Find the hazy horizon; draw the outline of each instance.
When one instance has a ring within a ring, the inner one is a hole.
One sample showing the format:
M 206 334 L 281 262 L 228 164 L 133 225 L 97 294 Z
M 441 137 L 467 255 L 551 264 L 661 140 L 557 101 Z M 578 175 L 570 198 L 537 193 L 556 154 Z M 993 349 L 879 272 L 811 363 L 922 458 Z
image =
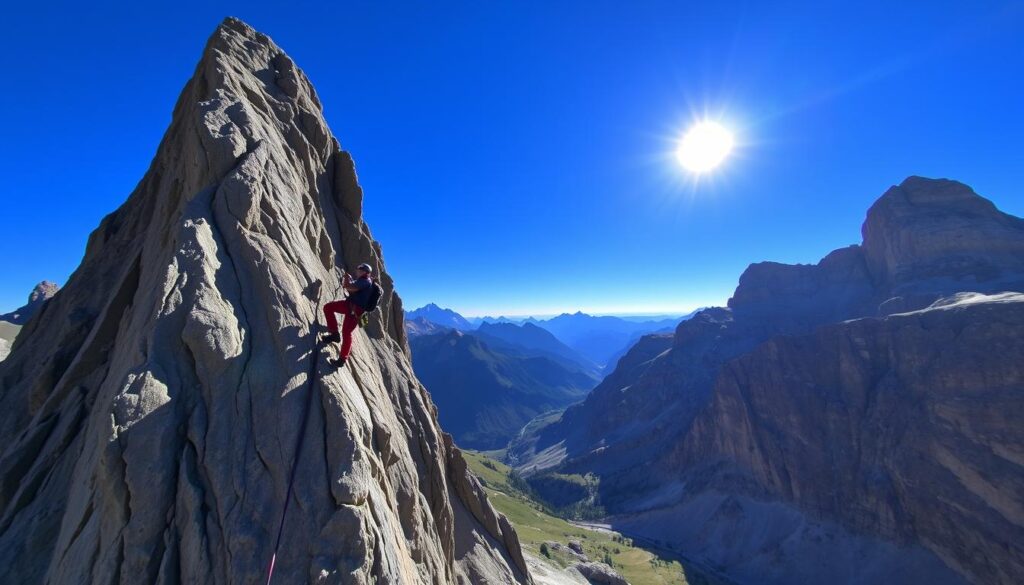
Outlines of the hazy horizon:
M 462 311 L 455 307 L 437 301 L 431 302 L 443 309 L 449 309 L 468 319 L 493 318 L 527 319 L 532 318 L 540 320 L 553 318 L 565 314 L 573 314 L 580 312 L 597 317 L 604 316 L 627 317 L 660 317 L 671 318 L 682 317 L 702 308 L 714 306 L 725 306 L 725 301 L 718 303 L 704 304 L 688 309 L 671 309 L 647 311 L 631 311 L 627 310 L 617 311 L 588 310 L 583 308 L 567 308 L 551 312 L 507 312 L 499 313 Z M 422 308 L 431 303 L 427 303 L 415 307 L 405 309 L 408 313 Z

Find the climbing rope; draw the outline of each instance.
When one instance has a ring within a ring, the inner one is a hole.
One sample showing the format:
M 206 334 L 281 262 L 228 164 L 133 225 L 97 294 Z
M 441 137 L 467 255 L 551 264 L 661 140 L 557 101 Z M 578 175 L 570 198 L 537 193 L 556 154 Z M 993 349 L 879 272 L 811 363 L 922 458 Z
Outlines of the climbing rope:
M 297 470 L 300 459 L 313 397 L 316 386 L 317 366 L 319 359 L 320 340 L 314 337 L 314 349 L 307 378 L 308 382 L 308 393 L 301 424 L 296 443 L 293 462 L 284 505 L 281 515 L 279 526 L 271 560 L 268 569 L 267 585 L 271 584 L 277 556 L 281 542 L 286 516 L 290 502 Z M 320 298 L 318 293 L 317 298 L 317 308 L 319 311 L 319 302 Z M 314 336 L 318 335 L 314 330 Z

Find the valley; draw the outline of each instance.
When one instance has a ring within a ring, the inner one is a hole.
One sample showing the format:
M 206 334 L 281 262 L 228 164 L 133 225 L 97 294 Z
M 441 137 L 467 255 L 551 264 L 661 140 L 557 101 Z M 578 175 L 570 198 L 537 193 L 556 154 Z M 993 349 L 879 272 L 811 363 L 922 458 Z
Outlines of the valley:
M 486 488 L 490 499 L 497 509 L 507 516 L 516 528 L 525 552 L 537 562 L 548 565 L 558 578 L 570 579 L 563 573 L 580 561 L 572 553 L 551 545 L 556 542 L 566 547 L 569 541 L 579 542 L 587 558 L 601 561 L 608 560 L 612 568 L 633 585 L 730 585 L 726 580 L 709 577 L 700 570 L 680 560 L 678 555 L 651 542 L 643 543 L 598 525 L 591 525 L 585 522 L 570 522 L 554 514 L 541 502 L 536 499 L 513 469 L 481 453 L 464 452 L 470 467 Z

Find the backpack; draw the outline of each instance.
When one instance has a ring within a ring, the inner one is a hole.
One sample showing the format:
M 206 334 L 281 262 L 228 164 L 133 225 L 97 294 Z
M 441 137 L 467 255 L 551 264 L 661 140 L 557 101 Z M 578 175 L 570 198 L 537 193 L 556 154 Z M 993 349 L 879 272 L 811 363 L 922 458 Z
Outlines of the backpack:
M 372 280 L 368 295 L 363 309 L 366 314 L 376 310 L 383 293 L 382 287 L 374 280 Z

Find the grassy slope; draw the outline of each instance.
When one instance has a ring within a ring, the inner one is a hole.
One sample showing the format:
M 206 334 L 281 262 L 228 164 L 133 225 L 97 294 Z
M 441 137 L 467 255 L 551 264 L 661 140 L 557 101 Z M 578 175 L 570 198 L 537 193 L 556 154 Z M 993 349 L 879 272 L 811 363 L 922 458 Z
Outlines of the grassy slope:
M 633 585 L 702 584 L 706 582 L 702 577 L 685 568 L 676 560 L 662 557 L 642 548 L 633 546 L 631 540 L 612 533 L 580 527 L 544 512 L 527 497 L 509 484 L 510 468 L 479 453 L 463 452 L 471 468 L 485 484 L 492 504 L 509 518 L 517 531 L 524 548 L 538 558 L 544 558 L 540 553 L 540 545 L 547 540 L 565 544 L 570 540 L 579 540 L 590 560 L 601 561 L 606 553 L 610 555 L 615 569 Z M 551 559 L 554 564 L 565 568 L 572 560 L 554 552 Z

